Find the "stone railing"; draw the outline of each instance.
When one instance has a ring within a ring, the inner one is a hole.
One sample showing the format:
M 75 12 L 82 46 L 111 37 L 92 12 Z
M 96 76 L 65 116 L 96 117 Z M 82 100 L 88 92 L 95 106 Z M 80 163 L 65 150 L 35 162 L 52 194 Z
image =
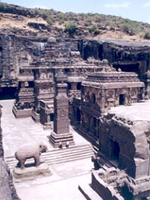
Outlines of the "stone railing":
M 34 95 L 34 89 L 32 88 L 21 88 L 19 94 L 19 96 L 24 95 L 22 96 L 27 95 Z
M 108 72 L 110 73 L 106 72 L 99 72 L 101 73 L 96 73 L 88 75 L 87 79 L 86 80 L 86 81 L 95 82 L 105 83 L 118 82 L 138 82 L 140 81 L 137 74 L 129 72 Z

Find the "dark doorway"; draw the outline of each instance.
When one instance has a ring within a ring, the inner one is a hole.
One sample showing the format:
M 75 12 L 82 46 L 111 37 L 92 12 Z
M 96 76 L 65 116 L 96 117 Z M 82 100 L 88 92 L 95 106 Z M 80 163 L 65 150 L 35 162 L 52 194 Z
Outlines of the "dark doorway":
M 125 94 L 120 94 L 119 97 L 119 105 L 125 105 Z
M 81 112 L 77 107 L 76 117 L 76 121 L 79 125 L 80 124 L 81 116 Z
M 0 92 L 0 99 L 15 99 L 16 91 L 16 87 L 3 87 L 5 88 L 0 88 L 1 89 Z
M 111 140 L 112 151 L 111 154 L 113 160 L 118 160 L 119 159 L 120 149 L 119 144 L 115 141 L 113 141 Z
M 71 84 L 72 83 L 68 83 L 68 90 L 71 90 L 72 89 Z
M 77 90 L 81 90 L 81 84 L 80 81 L 77 85 Z
M 50 116 L 50 121 L 54 121 L 54 113 L 51 113 Z

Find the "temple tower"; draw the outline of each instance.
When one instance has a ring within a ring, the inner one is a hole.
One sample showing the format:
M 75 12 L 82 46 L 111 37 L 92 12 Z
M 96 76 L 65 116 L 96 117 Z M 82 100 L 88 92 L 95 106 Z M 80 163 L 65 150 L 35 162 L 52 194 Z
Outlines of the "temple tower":
M 55 79 L 55 88 L 54 107 L 54 116 L 55 114 L 54 121 L 54 131 L 51 133 L 50 138 L 50 142 L 54 147 L 58 147 L 62 144 L 63 147 L 68 145 L 70 146 L 74 144 L 74 142 L 72 134 L 70 133 L 69 126 L 69 122 L 68 109 L 69 105 L 67 93 L 67 77 L 62 71 L 58 71 L 60 72 L 56 74 Z

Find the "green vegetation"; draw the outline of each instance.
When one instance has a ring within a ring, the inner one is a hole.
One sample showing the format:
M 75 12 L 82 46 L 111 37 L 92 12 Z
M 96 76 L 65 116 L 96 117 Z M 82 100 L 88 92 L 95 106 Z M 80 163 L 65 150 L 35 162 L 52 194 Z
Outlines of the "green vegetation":
M 89 28 L 89 32 L 95 34 L 93 35 L 97 35 L 101 33 L 100 32 L 98 28 L 96 27 L 98 26 L 93 25 L 93 26 Z
M 47 17 L 46 22 L 47 20 L 48 25 L 52 25 L 53 23 L 51 17 Z
M 150 39 L 150 32 L 146 32 L 144 36 L 144 39 Z
M 77 29 L 77 25 L 76 24 L 72 22 L 68 22 L 66 25 L 65 30 L 65 32 L 68 32 L 70 36 L 73 36 L 75 33 Z

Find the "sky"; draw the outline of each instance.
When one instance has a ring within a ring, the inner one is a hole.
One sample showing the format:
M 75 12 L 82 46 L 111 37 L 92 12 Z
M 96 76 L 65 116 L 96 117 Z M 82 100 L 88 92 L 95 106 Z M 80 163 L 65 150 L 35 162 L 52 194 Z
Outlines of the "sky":
M 57 11 L 67 12 L 84 13 L 95 13 L 113 15 L 123 17 L 123 18 L 127 18 L 132 20 L 146 22 L 150 24 L 150 0 L 41 0 L 11 0 L 1 0 L 1 2 L 18 5 L 21 6 L 31 8 L 38 7 L 40 8 L 53 9 Z

